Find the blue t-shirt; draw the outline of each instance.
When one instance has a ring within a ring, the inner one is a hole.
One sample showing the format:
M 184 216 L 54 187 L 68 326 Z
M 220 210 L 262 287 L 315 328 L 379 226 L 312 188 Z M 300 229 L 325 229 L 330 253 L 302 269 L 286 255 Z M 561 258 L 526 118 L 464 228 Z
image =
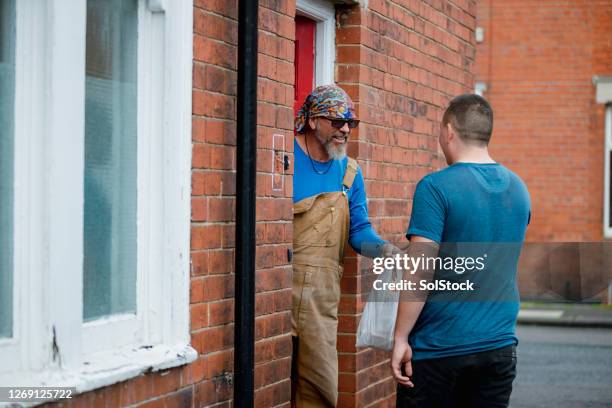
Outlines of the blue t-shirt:
M 493 246 L 499 255 L 511 258 L 503 261 L 503 267 L 495 267 L 471 272 L 470 278 L 478 283 L 480 278 L 489 285 L 486 290 L 496 289 L 495 300 L 486 298 L 487 292 L 475 301 L 460 292 L 456 301 L 435 301 L 431 293 L 409 337 L 415 360 L 468 354 L 490 350 L 517 343 L 515 327 L 519 306 L 519 297 L 516 282 L 516 268 L 519 252 L 511 250 L 523 243 L 530 216 L 530 197 L 524 182 L 515 174 L 500 164 L 456 163 L 440 171 L 428 175 L 419 182 L 414 193 L 413 206 L 407 237 L 415 235 L 430 239 L 444 246 L 460 248 L 462 243 L 480 243 L 473 245 Z
M 305 198 L 325 192 L 342 191 L 342 185 L 348 161 L 346 157 L 341 160 L 332 160 L 330 169 L 324 174 L 319 174 L 314 171 L 310 159 L 295 140 L 294 142 L 294 158 L 295 162 L 293 179 L 294 203 L 298 202 Z M 369 222 L 366 194 L 364 180 L 359 167 L 352 186 L 347 193 L 349 204 L 350 220 L 349 243 L 354 250 L 360 254 L 372 257 L 380 255 L 382 246 L 386 241 L 382 240 L 376 233 Z M 331 162 L 320 162 L 312 160 L 316 169 L 321 172 L 326 171 Z

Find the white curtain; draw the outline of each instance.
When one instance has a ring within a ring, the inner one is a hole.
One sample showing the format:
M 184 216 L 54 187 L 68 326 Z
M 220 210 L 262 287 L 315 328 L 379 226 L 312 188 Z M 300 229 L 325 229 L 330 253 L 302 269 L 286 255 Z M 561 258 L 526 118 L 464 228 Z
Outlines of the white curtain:
M 14 137 L 13 133 L 14 125 L 15 63 L 15 0 L 0 0 L 0 337 L 12 337 L 13 269 L 13 204 L 14 164 Z
M 85 156 L 84 260 L 84 321 L 119 313 L 132 313 L 136 311 L 136 272 L 137 238 L 136 234 L 137 198 L 137 21 L 138 0 L 90 0 L 87 2 Z

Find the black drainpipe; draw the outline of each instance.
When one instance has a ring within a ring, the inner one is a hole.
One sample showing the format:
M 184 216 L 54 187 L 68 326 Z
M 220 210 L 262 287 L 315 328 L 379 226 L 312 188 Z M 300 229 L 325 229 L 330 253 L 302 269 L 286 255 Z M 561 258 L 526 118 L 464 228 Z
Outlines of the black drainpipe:
M 254 404 L 254 341 L 255 305 L 255 247 L 256 193 L 257 79 L 258 31 L 258 0 L 239 0 L 238 21 L 238 52 L 237 97 L 236 201 L 235 278 L 234 372 L 234 408 L 252 408 Z

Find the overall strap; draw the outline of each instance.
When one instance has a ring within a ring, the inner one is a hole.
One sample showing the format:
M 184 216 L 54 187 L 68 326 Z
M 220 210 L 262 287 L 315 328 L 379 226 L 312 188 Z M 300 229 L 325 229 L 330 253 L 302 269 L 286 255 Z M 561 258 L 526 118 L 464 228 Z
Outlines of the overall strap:
M 356 160 L 350 157 L 348 157 L 347 165 L 343 181 L 343 185 L 344 191 L 348 191 L 351 187 L 354 181 L 358 169 L 358 165 Z

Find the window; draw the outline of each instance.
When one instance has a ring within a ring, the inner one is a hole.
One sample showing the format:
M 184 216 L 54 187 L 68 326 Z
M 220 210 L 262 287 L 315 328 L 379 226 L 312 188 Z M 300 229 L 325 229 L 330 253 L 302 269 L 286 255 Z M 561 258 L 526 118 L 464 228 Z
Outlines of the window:
M 605 195 L 604 199 L 605 201 L 604 210 L 605 212 L 604 217 L 605 223 L 604 234 L 606 238 L 612 238 L 612 104 L 608 104 L 606 107 L 605 120 Z
M 96 2 L 90 0 L 87 4 L 86 67 L 85 98 L 85 169 L 84 192 L 84 241 L 83 316 L 85 321 L 120 313 L 136 313 L 136 265 L 137 139 L 137 0 Z
M 612 77 L 608 76 L 595 76 L 592 81 L 596 87 L 596 102 L 606 104 L 605 114 L 604 147 L 604 212 L 603 216 L 604 222 L 604 227 L 603 229 L 605 238 L 612 238 Z
M 14 101 L 15 69 L 14 61 L 15 29 L 15 0 L 0 2 L 0 130 L 0 189 L 0 338 L 11 338 L 13 331 L 13 298 L 12 294 L 13 284 L 13 253 L 13 157 L 14 153 L 13 142 Z
M 197 353 L 189 345 L 189 255 L 191 136 L 192 6 L 189 2 L 162 2 L 150 0 L 66 0 L 58 2 L 16 0 L 0 3 L 0 76 L 1 128 L 14 128 L 14 132 L 0 134 L 0 207 L 2 252 L 0 275 L 0 385 L 69 385 L 85 391 L 129 378 L 146 369 L 166 368 L 193 361 Z

